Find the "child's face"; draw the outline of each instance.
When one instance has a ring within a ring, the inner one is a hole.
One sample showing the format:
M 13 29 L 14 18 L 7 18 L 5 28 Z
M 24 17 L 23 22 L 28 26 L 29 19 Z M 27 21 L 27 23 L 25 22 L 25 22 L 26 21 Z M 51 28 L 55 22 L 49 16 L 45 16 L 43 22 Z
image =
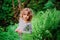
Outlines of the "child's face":
M 25 11 L 23 15 L 23 18 L 26 22 L 29 18 L 29 16 L 28 11 Z

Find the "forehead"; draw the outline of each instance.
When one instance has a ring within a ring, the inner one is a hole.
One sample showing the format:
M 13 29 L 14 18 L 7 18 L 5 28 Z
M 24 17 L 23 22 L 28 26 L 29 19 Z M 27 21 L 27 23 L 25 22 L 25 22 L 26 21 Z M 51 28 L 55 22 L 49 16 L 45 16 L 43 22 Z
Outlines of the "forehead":
M 24 14 L 28 14 L 27 15 L 31 13 L 28 11 L 24 11 L 23 15 Z
M 28 11 L 24 11 L 24 13 L 28 13 Z

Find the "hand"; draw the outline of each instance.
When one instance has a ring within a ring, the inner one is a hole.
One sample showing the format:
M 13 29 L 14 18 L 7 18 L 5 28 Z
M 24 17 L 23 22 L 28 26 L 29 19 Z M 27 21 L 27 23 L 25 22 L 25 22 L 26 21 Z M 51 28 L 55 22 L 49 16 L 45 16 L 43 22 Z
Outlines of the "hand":
M 22 34 L 22 30 L 17 29 L 14 31 L 20 34 Z
M 18 33 L 21 34 L 22 34 L 22 30 L 19 30 Z
M 17 28 L 15 31 L 16 32 L 18 32 Z

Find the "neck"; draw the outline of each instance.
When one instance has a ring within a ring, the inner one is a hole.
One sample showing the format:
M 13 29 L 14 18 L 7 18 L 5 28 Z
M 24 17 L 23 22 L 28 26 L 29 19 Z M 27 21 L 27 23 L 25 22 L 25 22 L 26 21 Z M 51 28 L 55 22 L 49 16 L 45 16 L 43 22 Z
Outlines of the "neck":
M 28 23 L 30 21 L 25 21 L 23 22 Z
M 23 19 L 22 19 L 25 23 L 31 22 Z

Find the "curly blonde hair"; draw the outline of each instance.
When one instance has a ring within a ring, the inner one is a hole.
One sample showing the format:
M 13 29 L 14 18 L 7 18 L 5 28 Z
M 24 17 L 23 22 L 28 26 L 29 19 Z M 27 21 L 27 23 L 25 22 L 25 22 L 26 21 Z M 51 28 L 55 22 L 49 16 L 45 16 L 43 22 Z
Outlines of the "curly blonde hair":
M 23 12 L 28 11 L 29 19 L 26 21 L 31 21 L 33 14 L 32 15 L 32 10 L 29 8 L 23 8 L 25 9 L 21 10 L 20 14 L 19 17 L 20 15 L 19 19 L 22 18 L 23 18 L 23 14 L 26 14 Z

